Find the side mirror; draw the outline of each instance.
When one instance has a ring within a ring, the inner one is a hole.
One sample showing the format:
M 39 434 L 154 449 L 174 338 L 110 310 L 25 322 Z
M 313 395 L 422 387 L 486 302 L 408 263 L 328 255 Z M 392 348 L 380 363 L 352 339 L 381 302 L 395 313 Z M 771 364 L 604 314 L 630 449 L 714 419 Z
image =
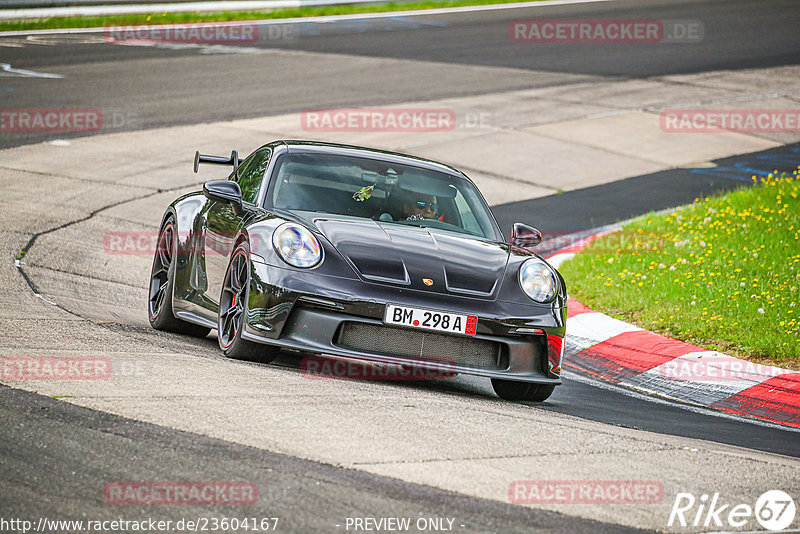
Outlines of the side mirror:
M 521 223 L 515 223 L 512 228 L 509 244 L 513 247 L 523 248 L 523 249 L 537 247 L 541 242 L 543 237 L 541 232 L 537 229 Z
M 232 204 L 237 214 L 243 212 L 242 199 L 242 194 L 239 185 L 235 182 L 227 180 L 206 181 L 203 186 L 203 194 L 208 198 L 215 201 L 223 202 L 227 202 Z

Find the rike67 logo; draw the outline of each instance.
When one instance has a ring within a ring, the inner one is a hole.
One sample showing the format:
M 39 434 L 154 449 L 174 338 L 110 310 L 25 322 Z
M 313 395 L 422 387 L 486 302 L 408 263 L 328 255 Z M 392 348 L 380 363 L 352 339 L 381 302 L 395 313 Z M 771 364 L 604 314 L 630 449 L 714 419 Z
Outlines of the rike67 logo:
M 695 532 L 698 528 L 721 527 L 744 527 L 754 519 L 765 529 L 772 531 L 784 530 L 793 523 L 796 513 L 796 504 L 790 495 L 780 490 L 769 490 L 760 495 L 755 502 L 754 506 L 744 503 L 734 505 L 723 501 L 717 491 L 712 495 L 704 494 L 697 498 L 692 493 L 678 493 L 669 516 L 668 527 L 691 527 Z

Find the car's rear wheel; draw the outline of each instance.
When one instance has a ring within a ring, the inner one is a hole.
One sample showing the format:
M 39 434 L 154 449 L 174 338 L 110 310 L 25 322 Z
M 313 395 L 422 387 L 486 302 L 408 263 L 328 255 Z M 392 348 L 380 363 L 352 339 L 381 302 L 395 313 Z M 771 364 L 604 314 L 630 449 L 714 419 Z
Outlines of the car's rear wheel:
M 526 382 L 514 381 L 491 378 L 493 388 L 497 395 L 504 400 L 515 401 L 527 401 L 542 402 L 548 399 L 555 389 L 555 385 L 547 384 L 539 384 Z
M 276 357 L 276 350 L 268 346 L 248 341 L 241 338 L 246 314 L 250 269 L 249 248 L 246 241 L 237 246 L 231 258 L 225 277 L 220 299 L 218 322 L 218 336 L 220 348 L 227 357 L 235 359 L 268 363 Z
M 210 328 L 183 321 L 175 317 L 173 312 L 172 301 L 175 271 L 175 261 L 177 254 L 177 243 L 174 220 L 171 216 L 164 224 L 159 233 L 151 274 L 149 290 L 148 309 L 149 322 L 154 329 L 201 337 L 205 337 L 210 332 Z

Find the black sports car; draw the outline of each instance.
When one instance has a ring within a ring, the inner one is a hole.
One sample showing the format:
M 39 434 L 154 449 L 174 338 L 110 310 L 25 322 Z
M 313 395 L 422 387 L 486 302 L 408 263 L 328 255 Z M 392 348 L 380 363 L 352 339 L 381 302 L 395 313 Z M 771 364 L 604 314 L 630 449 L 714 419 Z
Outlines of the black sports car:
M 399 365 L 412 369 L 422 367 L 490 377 L 495 391 L 503 399 L 544 401 L 560 381 L 567 298 L 563 277 L 530 249 L 542 240 L 539 231 L 517 222 L 506 242 L 489 208 L 474 184 L 460 171 L 442 164 L 406 155 L 358 147 L 302 141 L 276 141 L 260 147 L 242 161 L 234 151 L 230 157 L 195 155 L 195 173 L 200 162 L 233 166 L 229 179 L 205 182 L 202 191 L 180 197 L 167 208 L 162 221 L 151 275 L 148 310 L 151 325 L 157 329 L 201 336 L 216 328 L 221 349 L 231 358 L 270 362 L 280 349 Z

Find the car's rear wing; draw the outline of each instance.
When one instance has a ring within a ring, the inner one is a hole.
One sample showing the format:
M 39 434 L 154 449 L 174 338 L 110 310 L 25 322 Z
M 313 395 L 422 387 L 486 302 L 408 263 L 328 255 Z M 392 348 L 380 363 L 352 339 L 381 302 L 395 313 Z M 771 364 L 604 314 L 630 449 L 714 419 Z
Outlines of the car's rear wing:
M 194 172 L 197 173 L 200 163 L 204 163 L 222 165 L 232 165 L 235 172 L 243 160 L 239 158 L 236 150 L 233 150 L 230 157 L 219 156 L 203 155 L 196 151 L 194 159 Z

